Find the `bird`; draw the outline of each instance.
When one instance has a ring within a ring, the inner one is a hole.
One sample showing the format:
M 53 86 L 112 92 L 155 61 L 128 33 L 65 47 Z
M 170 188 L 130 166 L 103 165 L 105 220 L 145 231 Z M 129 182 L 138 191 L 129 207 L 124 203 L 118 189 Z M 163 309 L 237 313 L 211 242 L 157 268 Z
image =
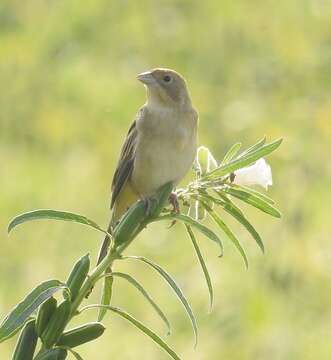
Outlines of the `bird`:
M 137 201 L 141 199 L 145 200 L 154 195 L 159 188 L 171 181 L 175 188 L 192 166 L 196 155 L 197 143 L 198 113 L 192 104 L 191 97 L 184 77 L 174 70 L 163 68 L 155 68 L 139 74 L 136 78 L 145 85 L 147 98 L 146 102 L 139 110 L 129 129 L 121 150 L 116 170 L 113 177 L 111 189 L 111 203 L 112 215 L 108 230 L 109 234 L 125 212 Z M 106 256 L 110 241 L 109 236 L 106 236 L 99 253 L 98 264 Z

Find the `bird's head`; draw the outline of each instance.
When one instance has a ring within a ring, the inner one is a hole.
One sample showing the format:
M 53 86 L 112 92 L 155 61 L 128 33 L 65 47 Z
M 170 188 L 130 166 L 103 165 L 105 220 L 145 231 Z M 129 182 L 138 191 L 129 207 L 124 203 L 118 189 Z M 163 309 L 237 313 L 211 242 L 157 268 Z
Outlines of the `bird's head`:
M 190 106 L 191 102 L 190 97 L 185 80 L 180 74 L 173 70 L 162 68 L 158 68 L 139 74 L 136 78 L 146 86 L 147 90 L 148 103 L 163 106 Z

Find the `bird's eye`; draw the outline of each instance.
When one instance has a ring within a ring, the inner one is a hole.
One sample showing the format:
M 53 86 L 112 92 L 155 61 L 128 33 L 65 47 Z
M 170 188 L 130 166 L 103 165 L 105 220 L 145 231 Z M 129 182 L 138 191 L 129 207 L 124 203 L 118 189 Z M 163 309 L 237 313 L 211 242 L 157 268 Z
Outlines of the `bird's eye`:
M 163 81 L 169 83 L 171 80 L 171 76 L 167 75 L 166 74 L 163 78 Z

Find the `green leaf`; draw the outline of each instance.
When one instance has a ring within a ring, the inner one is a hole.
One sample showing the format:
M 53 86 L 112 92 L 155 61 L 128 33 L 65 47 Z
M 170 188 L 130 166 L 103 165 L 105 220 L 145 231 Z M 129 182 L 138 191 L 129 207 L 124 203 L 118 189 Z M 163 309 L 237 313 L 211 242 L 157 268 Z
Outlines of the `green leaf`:
M 156 195 L 157 196 L 157 200 L 155 203 L 155 198 L 153 198 L 151 206 L 151 212 L 150 216 L 151 218 L 155 218 L 159 216 L 165 206 L 167 205 L 169 197 L 174 187 L 174 185 L 172 182 L 168 182 L 159 189 Z
M 230 173 L 236 170 L 247 166 L 253 163 L 259 159 L 269 154 L 275 150 L 281 145 L 282 138 L 271 143 L 264 145 L 261 147 L 233 160 L 226 164 L 221 166 L 210 172 L 202 179 L 209 179 L 215 177 L 220 177 Z
M 57 280 L 50 280 L 40 284 L 21 302 L 4 318 L 0 326 L 0 343 L 14 335 L 17 330 L 22 326 L 39 306 L 56 292 L 61 289 L 65 289 L 69 291 L 65 284 Z
M 220 165 L 222 165 L 221 166 L 226 164 L 234 158 L 240 149 L 241 147 L 241 143 L 237 142 L 239 143 L 235 143 L 228 151 L 224 157 Z
M 223 207 L 223 209 L 231 215 L 244 226 L 251 235 L 253 237 L 260 248 L 263 253 L 264 251 L 264 245 L 262 240 L 260 236 L 253 226 L 252 225 L 247 219 L 244 214 L 239 207 L 238 207 L 227 197 L 220 192 L 222 191 L 216 191 L 216 193 L 225 201 L 216 202 Z M 214 199 L 215 201 L 218 199 Z
M 83 360 L 83 358 L 75 351 L 69 348 L 68 350 L 76 359 L 77 360 Z
M 204 275 L 207 285 L 209 293 L 210 303 L 210 307 L 209 311 L 211 312 L 213 304 L 213 289 L 209 273 L 203 257 L 193 232 L 190 226 L 189 225 L 185 225 L 187 231 L 191 240 L 198 258 L 200 264 L 203 271 Z
M 235 189 L 244 191 L 248 193 L 256 196 L 260 198 L 266 202 L 272 205 L 275 204 L 275 201 L 266 195 L 258 191 L 248 187 L 242 185 L 238 185 L 234 183 L 229 183 L 228 185 L 233 188 Z
M 49 209 L 39 209 L 16 216 L 10 223 L 8 226 L 8 233 L 14 228 L 18 225 L 22 224 L 29 221 L 38 220 L 47 220 L 51 219 L 54 220 L 58 220 L 69 221 L 83 224 L 89 226 L 102 232 L 107 234 L 107 231 L 103 230 L 100 226 L 93 221 L 84 216 L 69 212 L 53 210 Z
M 161 339 L 158 335 L 142 323 L 136 319 L 128 313 L 118 308 L 110 306 L 106 306 L 97 304 L 93 305 L 89 305 L 83 308 L 82 311 L 93 308 L 98 307 L 103 307 L 107 310 L 113 311 L 114 312 L 120 316 L 124 318 L 130 322 L 143 332 L 148 336 L 162 348 L 174 359 L 177 360 L 181 360 L 179 356 Z
M 65 359 L 67 355 L 67 350 L 69 350 L 68 348 L 62 347 L 57 347 L 55 348 L 54 348 L 46 350 L 41 350 L 34 359 L 35 360 L 50 360 Z M 80 360 L 83 360 L 81 359 L 77 358 Z
M 169 285 L 172 288 L 183 305 L 191 321 L 195 337 L 195 347 L 197 343 L 197 327 L 196 320 L 190 305 L 187 300 L 182 291 L 171 276 L 161 267 L 159 265 L 144 257 L 138 256 L 123 256 L 122 259 L 133 259 L 141 261 L 147 264 L 157 271 L 166 281 Z
M 16 344 L 12 360 L 33 360 L 34 355 L 38 339 L 38 335 L 36 331 L 35 323 L 35 319 L 31 320 L 32 321 L 27 321 L 21 332 Z
M 198 230 L 208 238 L 218 244 L 221 250 L 221 255 L 220 253 L 219 257 L 223 257 L 223 246 L 222 242 L 216 233 L 204 225 L 190 217 L 186 215 L 182 214 L 171 213 L 166 215 L 161 216 L 154 220 L 152 221 L 171 220 L 178 220 L 183 222 L 188 225 L 192 226 Z
M 232 242 L 238 250 L 240 254 L 241 254 L 245 264 L 246 268 L 248 268 L 248 261 L 244 250 L 241 245 L 239 241 L 232 231 L 223 221 L 214 210 L 209 207 L 206 203 L 202 202 L 201 203 L 205 208 L 215 222 L 220 228 L 227 236 Z
M 250 192 L 250 193 L 247 192 L 243 190 L 241 190 L 234 188 L 229 187 L 225 187 L 220 190 L 239 199 L 251 205 L 268 214 L 277 218 L 281 218 L 281 213 L 274 207 L 271 204 L 264 200 L 260 197 Z
M 122 278 L 126 280 L 138 290 L 145 298 L 151 305 L 161 318 L 164 322 L 168 330 L 168 335 L 170 335 L 171 331 L 170 323 L 164 313 L 160 308 L 155 302 L 153 299 L 143 287 L 140 283 L 131 276 L 127 274 L 119 272 L 113 272 L 112 275 L 116 277 L 116 276 Z
M 262 147 L 265 143 L 266 142 L 266 138 L 265 136 L 255 144 L 250 147 L 244 151 L 239 155 L 239 157 L 243 157 L 245 155 L 249 153 L 251 153 Z
M 106 276 L 104 278 L 103 287 L 102 291 L 101 304 L 106 306 L 110 305 L 112 294 L 113 277 L 111 275 L 110 277 L 111 271 L 112 270 L 108 269 L 105 272 Z M 108 311 L 104 308 L 100 308 L 98 316 L 98 321 L 101 322 Z M 110 274 L 109 275 L 109 276 L 106 275 Z
M 151 222 L 154 218 L 158 216 L 163 209 L 168 199 L 170 194 L 173 187 L 173 184 L 170 182 L 161 187 L 155 195 L 156 196 L 148 200 L 150 203 L 150 208 L 147 214 L 146 209 L 146 204 L 145 200 L 141 200 L 132 205 L 128 210 L 123 216 L 120 221 L 115 228 L 113 234 L 117 248 L 117 251 L 121 252 L 133 239 L 139 232 L 145 228 L 147 223 Z
M 72 349 L 68 347 L 60 347 L 68 351 L 74 356 L 76 360 L 83 360 L 83 359 L 77 352 Z

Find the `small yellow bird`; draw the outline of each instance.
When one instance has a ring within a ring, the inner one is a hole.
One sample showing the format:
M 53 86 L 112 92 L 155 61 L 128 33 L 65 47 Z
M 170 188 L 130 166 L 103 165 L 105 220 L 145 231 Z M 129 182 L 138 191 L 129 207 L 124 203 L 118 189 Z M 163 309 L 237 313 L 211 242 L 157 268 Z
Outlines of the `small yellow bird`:
M 192 105 L 190 97 L 185 80 L 180 74 L 173 70 L 162 68 L 157 68 L 137 75 L 137 79 L 143 83 L 147 90 L 147 101 L 140 109 L 127 134 L 112 182 L 112 197 L 111 201 L 112 217 L 109 228 L 109 232 L 130 206 L 140 199 L 146 199 L 153 195 L 159 188 L 167 183 L 172 181 L 176 186 L 191 167 L 196 154 L 197 142 L 197 136 L 198 114 Z M 110 238 L 106 237 L 99 254 L 98 264 L 106 256 Z

